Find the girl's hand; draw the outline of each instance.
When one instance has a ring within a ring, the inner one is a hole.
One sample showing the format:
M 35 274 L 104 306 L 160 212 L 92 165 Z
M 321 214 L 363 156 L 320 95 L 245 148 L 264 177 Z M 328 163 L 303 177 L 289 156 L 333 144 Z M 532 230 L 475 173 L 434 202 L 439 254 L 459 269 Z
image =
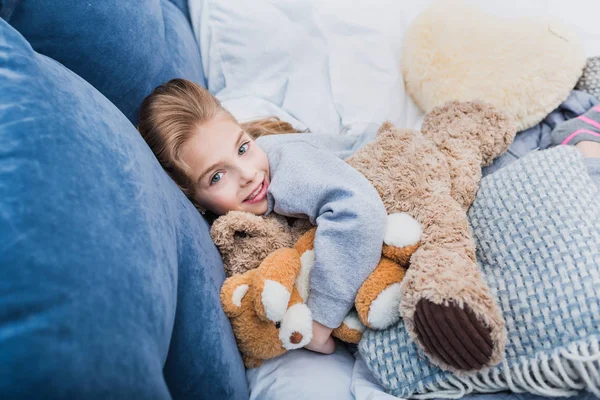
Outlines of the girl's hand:
M 312 340 L 304 347 L 307 349 L 316 352 L 326 354 L 330 354 L 334 352 L 335 348 L 335 342 L 331 336 L 332 331 L 333 329 L 327 327 L 313 320 L 313 333 Z

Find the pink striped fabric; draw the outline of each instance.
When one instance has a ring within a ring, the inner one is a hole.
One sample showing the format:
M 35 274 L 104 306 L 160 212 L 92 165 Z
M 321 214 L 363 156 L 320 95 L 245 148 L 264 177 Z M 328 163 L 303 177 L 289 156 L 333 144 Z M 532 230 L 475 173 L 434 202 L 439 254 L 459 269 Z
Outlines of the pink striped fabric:
M 600 137 L 600 134 L 586 129 L 579 129 L 568 136 L 561 144 L 564 145 L 568 143 L 571 140 L 577 135 L 581 133 L 585 133 L 590 134 L 597 137 Z

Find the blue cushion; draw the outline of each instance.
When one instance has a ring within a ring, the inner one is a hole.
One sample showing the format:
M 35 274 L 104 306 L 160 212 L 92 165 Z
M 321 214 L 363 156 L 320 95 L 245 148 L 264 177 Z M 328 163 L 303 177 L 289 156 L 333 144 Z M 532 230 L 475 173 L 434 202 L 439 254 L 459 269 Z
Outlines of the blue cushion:
M 72 0 L 55 1 L 39 0 L 10 1 L 0 2 L 0 17 L 4 18 L 28 40 L 36 51 L 55 59 L 89 82 L 117 106 L 133 123 L 137 123 L 139 106 L 144 97 L 160 84 L 173 78 L 180 77 L 205 85 L 205 81 L 200 54 L 187 17 L 186 0 L 169 1 L 165 0 L 123 1 L 119 0 L 88 1 Z
M 0 393 L 2 398 L 55 398 L 92 399 L 243 398 L 247 396 L 244 368 L 228 321 L 220 307 L 219 292 L 224 276 L 221 259 L 210 238 L 207 224 L 164 172 L 147 146 L 126 117 L 92 86 L 54 60 L 35 53 L 23 37 L 0 18 Z

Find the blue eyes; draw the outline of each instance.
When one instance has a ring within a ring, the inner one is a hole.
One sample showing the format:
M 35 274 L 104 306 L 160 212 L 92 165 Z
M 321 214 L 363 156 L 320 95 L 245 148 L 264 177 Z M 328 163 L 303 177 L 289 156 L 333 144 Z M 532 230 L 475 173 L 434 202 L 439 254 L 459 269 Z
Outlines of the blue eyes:
M 248 151 L 249 145 L 249 143 L 245 143 L 239 148 L 238 153 L 239 155 L 243 155 L 244 153 Z
M 221 178 L 222 172 L 217 172 L 211 179 L 211 184 L 217 183 Z
M 222 172 L 216 172 L 212 177 L 210 181 L 210 185 L 212 185 L 218 183 L 222 178 L 224 173 Z M 238 155 L 241 155 L 240 156 L 244 154 L 249 150 L 250 142 L 245 142 L 238 150 Z

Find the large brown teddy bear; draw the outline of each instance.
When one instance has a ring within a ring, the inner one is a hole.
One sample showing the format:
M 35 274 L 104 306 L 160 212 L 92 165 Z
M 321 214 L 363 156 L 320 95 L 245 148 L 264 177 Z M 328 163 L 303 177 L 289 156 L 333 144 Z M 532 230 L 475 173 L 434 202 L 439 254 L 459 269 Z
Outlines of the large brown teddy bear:
M 475 248 L 466 213 L 475 196 L 481 176 L 481 167 L 487 165 L 506 150 L 514 138 L 515 129 L 510 119 L 492 107 L 480 102 L 451 102 L 432 110 L 425 118 L 421 132 L 408 129 L 397 129 L 388 123 L 383 124 L 375 141 L 366 145 L 346 161 L 364 175 L 378 191 L 389 214 L 406 212 L 422 226 L 420 245 L 410 259 L 410 266 L 401 285 L 402 298 L 399 308 L 410 335 L 434 364 L 454 372 L 472 371 L 496 364 L 502 359 L 506 340 L 504 320 L 476 263 Z M 240 261 L 244 257 L 227 257 L 233 253 L 243 254 L 243 249 L 250 244 L 267 254 L 277 249 L 276 231 L 286 231 L 291 242 L 303 231 L 296 222 L 278 217 L 257 218 L 258 226 L 277 223 L 278 228 L 254 229 L 257 235 L 230 228 L 225 215 L 216 221 L 211 232 L 226 261 L 226 268 L 231 271 L 240 271 L 257 267 L 265 258 Z M 255 249 L 252 254 L 261 253 Z

